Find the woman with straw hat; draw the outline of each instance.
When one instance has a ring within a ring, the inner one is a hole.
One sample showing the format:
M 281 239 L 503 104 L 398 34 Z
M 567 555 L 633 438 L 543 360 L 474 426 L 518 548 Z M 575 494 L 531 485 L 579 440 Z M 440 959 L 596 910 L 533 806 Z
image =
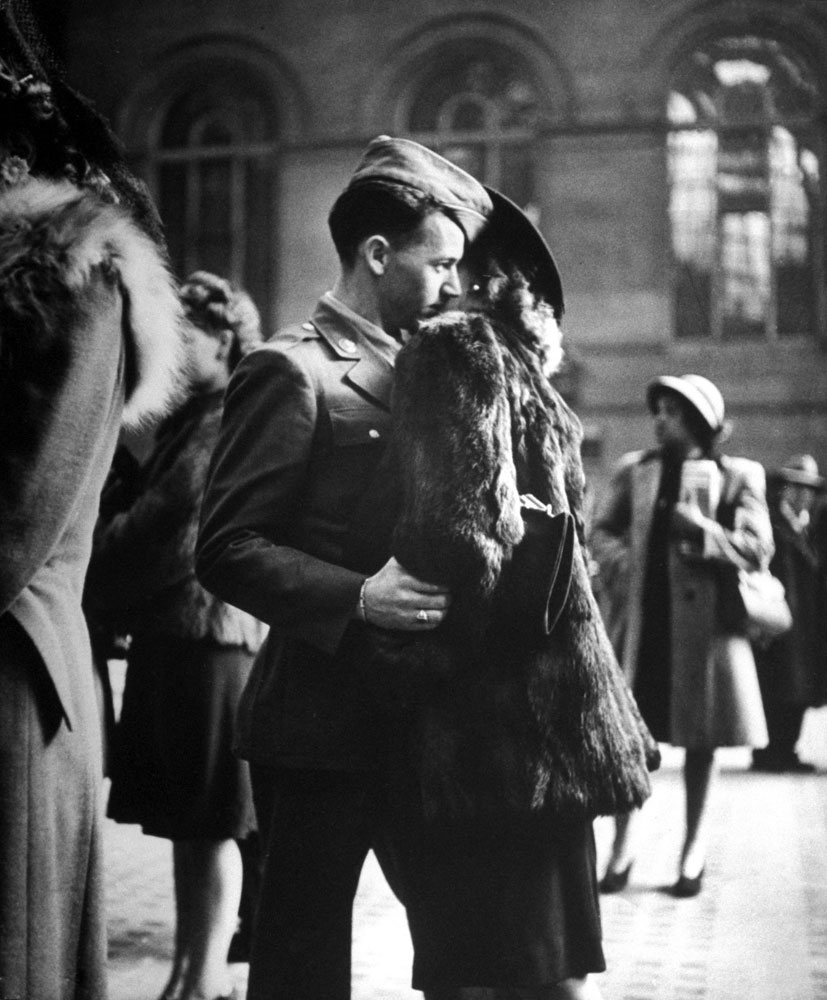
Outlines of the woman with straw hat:
M 757 462 L 721 455 L 720 445 L 728 433 L 723 397 L 715 384 L 701 375 L 661 376 L 648 385 L 646 397 L 652 417 L 657 447 L 624 455 L 596 518 L 590 544 L 601 573 L 625 587 L 626 618 L 619 654 L 645 720 L 657 740 L 685 748 L 686 826 L 674 896 L 693 897 L 701 890 L 706 858 L 706 821 L 717 746 L 762 746 L 767 740 L 753 653 L 747 635 L 722 623 L 719 616 L 720 585 L 725 573 L 737 566 L 765 567 L 773 551 L 763 469 Z M 620 818 L 610 860 L 600 888 L 604 892 L 617 892 L 626 887 L 635 857 L 635 813 Z

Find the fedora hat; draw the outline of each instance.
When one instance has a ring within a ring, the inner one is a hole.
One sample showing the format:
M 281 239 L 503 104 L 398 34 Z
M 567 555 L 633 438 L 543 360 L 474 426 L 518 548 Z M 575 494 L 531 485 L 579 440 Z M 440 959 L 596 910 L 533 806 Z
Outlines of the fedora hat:
M 808 454 L 799 454 L 791 457 L 776 473 L 776 477 L 781 481 L 792 484 L 806 486 L 816 489 L 822 488 L 824 484 L 824 478 L 819 474 L 818 465 L 814 457 Z
M 416 190 L 433 198 L 443 210 L 459 224 L 468 240 L 472 240 L 485 225 L 492 211 L 491 200 L 487 191 L 475 178 L 442 156 L 412 140 L 380 135 L 370 142 L 363 154 L 348 184 L 348 189 L 375 181 L 388 181 Z
M 724 430 L 725 424 L 725 407 L 723 397 L 716 385 L 705 377 L 693 374 L 687 374 L 680 376 L 661 376 L 652 381 L 647 388 L 646 398 L 650 411 L 654 413 L 657 398 L 664 391 L 674 392 L 690 404 L 701 417 L 714 435 Z

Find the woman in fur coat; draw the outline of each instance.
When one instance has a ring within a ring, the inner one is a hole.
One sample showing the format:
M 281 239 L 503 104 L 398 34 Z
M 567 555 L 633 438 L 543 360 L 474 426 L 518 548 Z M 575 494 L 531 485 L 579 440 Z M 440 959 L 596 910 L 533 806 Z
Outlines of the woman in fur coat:
M 232 753 L 237 705 L 265 629 L 256 619 L 208 594 L 194 577 L 194 550 L 202 497 L 211 455 L 220 427 L 224 390 L 237 360 L 260 340 L 258 316 L 246 295 L 215 275 L 197 271 L 183 284 L 180 294 L 187 320 L 190 394 L 157 431 L 154 448 L 141 468 L 133 495 L 124 499 L 123 509 L 98 522 L 87 583 L 87 603 L 99 614 L 109 612 L 131 636 L 122 713 L 115 733 L 109 815 L 120 822 L 141 824 L 145 833 L 172 840 L 177 913 L 176 946 L 171 976 L 162 996 L 182 1000 L 212 1000 L 231 992 L 226 959 L 237 918 L 242 882 L 242 860 L 239 845 L 256 830 L 248 765 Z
M 714 773 L 714 750 L 720 746 L 764 746 L 767 736 L 754 658 L 748 637 L 722 616 L 722 586 L 737 567 L 766 567 L 774 548 L 766 499 L 764 469 L 755 462 L 718 453 L 726 429 L 723 397 L 715 385 L 701 375 L 661 376 L 650 385 L 647 392 L 658 448 L 626 454 L 620 463 L 596 518 L 590 545 L 602 572 L 624 582 L 626 618 L 621 658 L 647 724 L 657 739 L 686 749 L 684 776 L 686 795 L 686 829 L 674 895 L 692 897 L 701 891 L 706 849 L 705 824 Z M 626 887 L 634 857 L 636 816 L 621 817 L 601 891 L 616 892 Z M 701 489 L 700 472 L 709 485 Z
M 579 453 L 581 425 L 548 380 L 561 357 L 556 316 L 562 312 L 562 294 L 555 264 L 540 234 L 519 209 L 496 192 L 492 222 L 466 259 L 466 312 L 449 313 L 423 324 L 398 355 L 394 385 L 392 438 L 357 553 L 363 570 L 372 571 L 390 532 L 392 553 L 410 572 L 451 588 L 451 611 L 440 629 L 417 636 L 369 630 L 365 685 L 386 709 L 398 755 L 391 770 L 395 812 L 392 835 L 377 850 L 406 908 L 415 951 L 413 984 L 431 1000 L 506 997 L 597 997 L 589 972 L 604 970 L 591 820 L 598 814 L 626 810 L 648 796 L 647 762 L 656 767 L 656 752 L 619 671 L 590 589 L 582 545 L 583 474 Z
M 99 498 L 122 422 L 132 426 L 164 411 L 178 374 L 181 310 L 157 243 L 154 209 L 121 163 L 107 128 L 76 95 L 48 79 L 15 21 L 12 6 L 4 3 L 0 17 L 0 550 L 0 994 L 30 1000 L 97 1000 L 105 997 L 106 931 L 102 905 L 102 758 L 90 642 L 80 602 Z

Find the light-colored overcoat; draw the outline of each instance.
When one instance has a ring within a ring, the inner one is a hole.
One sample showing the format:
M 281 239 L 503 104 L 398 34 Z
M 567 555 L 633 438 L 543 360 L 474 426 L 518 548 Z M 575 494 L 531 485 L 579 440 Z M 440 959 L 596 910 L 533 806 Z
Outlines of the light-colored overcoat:
M 674 745 L 697 749 L 739 745 L 764 746 L 767 735 L 752 649 L 746 636 L 725 628 L 720 620 L 719 598 L 723 573 L 728 565 L 767 565 L 773 551 L 772 533 L 765 495 L 765 470 L 755 461 L 724 456 L 720 460 L 723 481 L 716 520 L 706 519 L 701 552 L 688 559 L 676 544 L 670 547 L 669 574 L 671 601 L 671 699 L 669 709 L 671 741 Z M 659 451 L 627 453 L 621 460 L 597 514 L 591 537 L 591 550 L 599 569 L 605 605 L 613 608 L 608 626 L 629 682 L 634 687 L 643 626 L 642 608 L 648 542 L 663 468 Z
M 99 499 L 123 417 L 135 420 L 162 411 L 175 379 L 180 335 L 178 298 L 157 246 L 134 225 L 127 213 L 69 184 L 29 179 L 0 193 L 0 710 L 0 996 L 30 1000 L 101 1000 L 105 995 L 106 930 L 102 907 L 101 824 L 102 759 L 89 636 L 80 605 Z

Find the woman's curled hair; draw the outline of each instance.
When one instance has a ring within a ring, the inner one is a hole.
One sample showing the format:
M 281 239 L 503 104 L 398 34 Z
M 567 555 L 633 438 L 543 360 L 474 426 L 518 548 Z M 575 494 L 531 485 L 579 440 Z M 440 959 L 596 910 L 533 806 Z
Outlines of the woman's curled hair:
M 258 310 L 248 293 L 235 287 L 230 281 L 206 271 L 196 271 L 189 276 L 181 286 L 179 294 L 187 319 L 207 333 L 219 333 L 228 329 L 233 335 L 233 344 L 228 358 L 231 371 L 243 355 L 261 341 L 261 322 Z

